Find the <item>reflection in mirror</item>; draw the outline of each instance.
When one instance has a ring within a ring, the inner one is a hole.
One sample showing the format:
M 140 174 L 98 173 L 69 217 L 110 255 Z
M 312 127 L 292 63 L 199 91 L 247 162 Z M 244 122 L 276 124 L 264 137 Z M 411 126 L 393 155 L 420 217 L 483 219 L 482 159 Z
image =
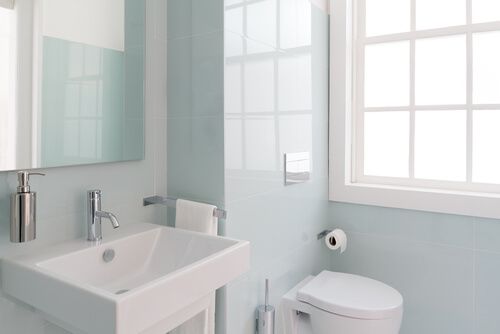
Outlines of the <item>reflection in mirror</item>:
M 144 153 L 143 68 L 144 56 L 144 0 L 17 0 L 13 10 L 0 9 L 0 44 L 10 43 L 8 39 L 17 39 L 21 47 L 24 42 L 21 24 L 31 17 L 34 29 L 32 52 L 18 46 L 15 51 L 24 57 L 29 56 L 33 59 L 32 83 L 33 91 L 28 93 L 23 89 L 13 99 L 12 87 L 22 88 L 26 86 L 20 70 L 7 78 L 3 74 L 0 79 L 1 126 L 9 129 L 0 133 L 0 170 L 50 167 L 143 159 Z M 22 99 L 33 100 L 32 108 L 24 108 L 17 102 Z M 4 66 L 10 59 L 0 50 L 0 66 Z M 11 64 L 9 68 L 27 68 L 19 64 Z M 10 24 L 6 23 L 5 16 L 10 19 Z

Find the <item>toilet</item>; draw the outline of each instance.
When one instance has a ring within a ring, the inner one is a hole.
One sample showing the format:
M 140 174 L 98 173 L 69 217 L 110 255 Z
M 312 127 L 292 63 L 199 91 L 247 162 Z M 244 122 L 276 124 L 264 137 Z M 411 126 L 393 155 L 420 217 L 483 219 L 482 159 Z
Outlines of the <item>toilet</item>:
M 285 334 L 398 334 L 401 326 L 403 311 L 403 298 L 397 290 L 381 282 L 369 278 L 350 274 L 325 271 L 316 276 L 309 276 L 288 292 L 282 299 L 282 314 Z

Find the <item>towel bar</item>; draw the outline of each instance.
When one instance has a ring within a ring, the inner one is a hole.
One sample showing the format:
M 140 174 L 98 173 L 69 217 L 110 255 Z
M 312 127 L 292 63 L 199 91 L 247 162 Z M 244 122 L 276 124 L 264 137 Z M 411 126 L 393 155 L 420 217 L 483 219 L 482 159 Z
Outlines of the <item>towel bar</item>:
M 150 196 L 152 197 L 147 197 L 143 199 L 143 206 L 147 206 L 157 204 L 166 205 L 164 206 L 175 208 L 176 206 L 177 199 L 175 198 L 170 197 L 154 196 Z M 227 217 L 227 211 L 221 209 L 215 208 L 214 211 L 213 216 L 219 219 L 226 219 Z

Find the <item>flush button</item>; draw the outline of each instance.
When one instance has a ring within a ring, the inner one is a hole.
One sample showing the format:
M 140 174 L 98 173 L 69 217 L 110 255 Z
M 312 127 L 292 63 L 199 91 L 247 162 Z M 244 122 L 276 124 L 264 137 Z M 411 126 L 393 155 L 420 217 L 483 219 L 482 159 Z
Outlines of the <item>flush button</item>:
M 310 156 L 309 152 L 303 152 L 299 153 L 285 153 L 284 157 L 285 163 L 285 186 L 292 185 L 307 182 L 311 177 L 311 167 Z
M 115 255 L 115 251 L 112 249 L 106 249 L 103 254 L 102 259 L 103 257 L 104 262 L 108 263 L 112 261 L 114 259 Z

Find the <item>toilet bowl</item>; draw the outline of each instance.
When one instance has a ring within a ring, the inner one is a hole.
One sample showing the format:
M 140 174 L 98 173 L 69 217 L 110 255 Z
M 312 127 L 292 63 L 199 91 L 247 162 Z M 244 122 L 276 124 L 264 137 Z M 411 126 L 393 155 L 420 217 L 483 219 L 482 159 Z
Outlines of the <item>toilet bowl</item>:
M 309 276 L 288 292 L 282 299 L 282 312 L 285 334 L 399 334 L 403 312 L 403 299 L 400 293 L 392 287 L 375 280 L 355 275 L 324 271 L 316 276 Z

